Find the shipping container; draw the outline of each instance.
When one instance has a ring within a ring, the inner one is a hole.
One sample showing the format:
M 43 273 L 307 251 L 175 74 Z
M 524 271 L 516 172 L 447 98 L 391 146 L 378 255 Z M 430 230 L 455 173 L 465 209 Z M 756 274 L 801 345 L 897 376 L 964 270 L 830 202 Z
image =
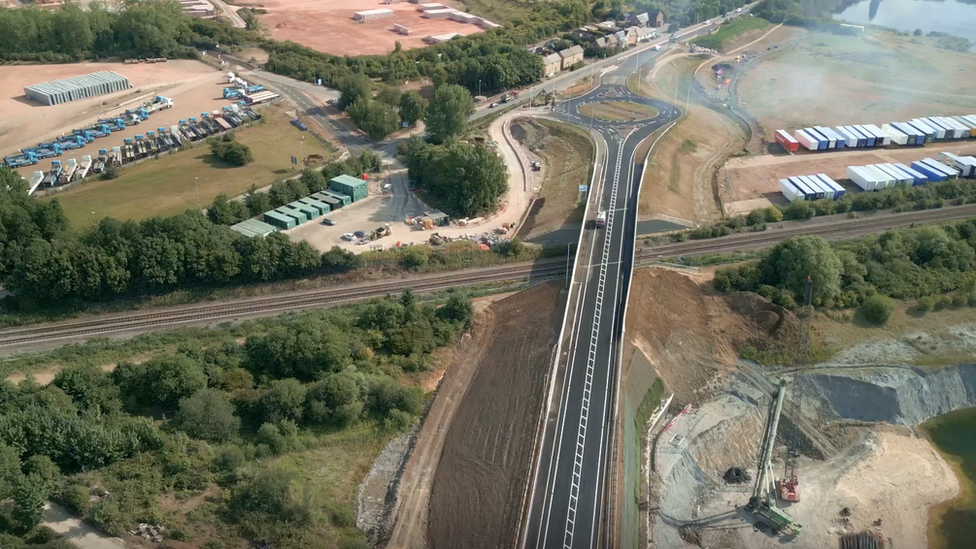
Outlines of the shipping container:
M 968 134 L 964 134 L 964 137 L 976 137 L 976 123 L 971 122 L 963 116 L 956 116 L 952 118 L 965 127 L 968 128 L 969 132 Z
M 795 139 L 787 132 L 784 130 L 777 130 L 775 134 L 775 141 L 779 144 L 786 150 L 790 152 L 795 152 L 798 148 L 799 142 Z
M 929 181 L 936 182 L 946 181 L 948 179 L 945 173 L 934 169 L 920 161 L 913 161 L 911 164 L 911 168 L 926 175 Z
M 966 177 L 976 177 L 976 157 L 970 156 L 959 157 L 959 162 L 969 168 L 966 170 L 962 170 L 967 173 Z
M 799 177 L 795 176 L 792 176 L 787 179 L 793 184 L 793 186 L 801 192 L 804 197 L 804 200 L 816 200 L 817 190 L 811 188 L 803 181 Z
M 302 212 L 296 209 L 292 208 L 287 205 L 285 205 L 274 210 L 295 220 L 297 225 L 300 225 L 308 221 L 307 216 Z
M 881 181 L 883 181 L 883 186 L 879 186 L 877 190 L 880 190 L 886 188 L 891 188 L 897 185 L 897 178 L 880 167 L 876 164 L 864 166 L 868 171 L 872 170 L 879 175 Z
M 922 120 L 937 130 L 943 130 L 944 134 L 942 138 L 947 139 L 955 139 L 955 129 L 948 124 L 937 117 L 923 117 Z
M 879 127 L 873 124 L 865 125 L 865 126 L 876 138 L 876 146 L 887 146 L 891 145 L 891 137 L 887 133 L 882 131 Z
M 299 199 L 299 202 L 303 203 L 316 209 L 318 213 L 316 215 L 325 215 L 331 211 L 329 205 L 310 197 Z
M 976 126 L 976 115 L 963 115 L 962 118 L 964 119 L 968 122 Z M 976 137 L 976 132 L 974 132 L 972 137 Z
M 786 179 L 778 179 L 778 186 L 779 190 L 789 202 L 793 202 L 797 200 L 804 200 L 803 193 L 796 189 L 790 181 Z
M 900 163 L 894 164 L 906 173 L 910 174 L 913 178 L 913 185 L 921 185 L 926 183 L 929 181 L 929 177 L 925 174 L 914 169 L 904 164 Z
M 807 185 L 807 187 L 814 191 L 814 200 L 818 200 L 826 198 L 828 192 L 831 192 L 830 189 L 825 188 L 817 178 L 810 176 L 798 176 L 800 180 Z
M 867 146 L 867 136 L 863 135 L 856 127 L 852 126 L 843 127 L 857 139 L 857 147 L 862 148 Z
M 971 130 L 968 125 L 963 124 L 957 120 L 952 117 L 939 117 L 955 129 L 955 137 L 958 139 L 969 138 L 971 135 Z
M 846 137 L 837 132 L 834 128 L 828 127 L 824 129 L 835 139 L 837 143 L 836 147 L 838 149 L 847 147 L 847 141 Z
M 876 143 L 876 137 L 862 125 L 856 125 L 852 127 L 865 136 L 865 147 L 874 147 Z
M 329 186 L 332 191 L 349 196 L 354 202 L 364 199 L 368 196 L 368 189 L 367 182 L 362 179 L 343 174 L 331 179 Z
M 306 216 L 306 220 L 311 220 L 318 217 L 319 213 L 317 209 L 307 204 L 303 203 L 299 201 L 296 201 L 291 203 L 287 204 L 287 207 L 300 212 Z
M 821 173 L 816 175 L 817 178 L 833 191 L 833 198 L 838 199 L 842 197 L 846 193 L 846 189 L 831 178 L 825 174 Z
M 959 169 L 951 168 L 932 158 L 926 158 L 918 161 L 944 174 L 949 179 L 953 179 L 959 176 Z
M 813 128 L 804 128 L 804 132 L 805 131 L 818 142 L 817 150 L 825 150 L 828 148 L 829 142 L 827 138 L 819 133 Z
M 292 218 L 274 210 L 263 214 L 265 221 L 272 225 L 285 230 L 293 228 L 297 226 L 297 222 Z
M 870 171 L 865 170 L 863 166 L 849 166 L 846 171 L 847 178 L 864 191 L 873 191 L 878 189 L 879 185 L 884 185 L 883 181 L 879 183 L 879 176 Z
M 960 139 L 964 137 L 964 128 L 960 127 L 956 122 L 946 117 L 929 117 L 947 130 L 947 139 Z
M 942 163 L 954 169 L 959 170 L 960 177 L 970 178 L 974 175 L 974 162 L 972 157 L 961 157 L 949 152 L 942 152 L 937 155 L 937 160 Z
M 335 192 L 331 190 L 325 190 L 321 192 L 340 201 L 341 206 L 346 206 L 352 203 L 352 198 L 345 194 Z M 332 208 L 335 209 L 335 207 Z
M 851 133 L 846 127 L 842 126 L 835 127 L 835 132 L 844 137 L 845 141 L 845 147 L 854 148 L 858 147 L 858 138 Z
M 910 120 L 910 123 L 927 134 L 927 141 L 932 140 L 939 140 L 945 138 L 945 130 L 935 124 L 922 119 L 917 118 Z
M 342 202 L 334 197 L 326 194 L 322 192 L 317 192 L 319 193 L 314 193 L 311 197 L 324 203 L 329 205 L 331 211 L 335 211 L 343 206 Z
M 882 169 L 896 178 L 896 184 L 900 184 L 908 186 L 914 185 L 914 178 L 910 175 L 903 172 L 893 164 L 890 163 L 878 164 L 877 167 Z
M 909 136 L 906 135 L 899 130 L 895 128 L 890 124 L 883 124 L 880 129 L 887 134 L 891 139 L 892 143 L 900 145 L 908 145 Z M 914 138 L 913 143 L 914 145 Z
M 916 119 L 914 121 L 910 121 L 906 122 L 909 126 L 920 132 L 924 135 L 924 142 L 930 142 L 936 139 L 936 131 L 923 122 Z
M 891 126 L 908 136 L 908 145 L 920 145 L 924 144 L 925 138 L 925 134 L 907 123 L 901 122 L 892 122 Z
M 819 146 L 818 140 L 813 137 L 803 130 L 796 130 L 794 134 L 796 140 L 808 150 L 818 150 Z
M 836 136 L 830 129 L 825 127 L 818 126 L 813 128 L 817 133 L 824 137 L 827 141 L 827 149 L 834 149 L 838 148 L 838 140 Z

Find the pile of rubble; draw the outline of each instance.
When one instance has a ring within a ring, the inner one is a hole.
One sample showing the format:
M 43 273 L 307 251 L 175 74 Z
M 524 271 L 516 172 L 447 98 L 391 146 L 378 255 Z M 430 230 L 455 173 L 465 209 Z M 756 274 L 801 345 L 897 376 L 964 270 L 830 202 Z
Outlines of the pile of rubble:
M 700 47 L 693 43 L 689 43 L 689 50 L 691 53 L 708 54 L 717 54 L 718 52 L 712 49 Z
M 163 537 L 162 533 L 165 528 L 159 525 L 152 525 L 145 523 L 141 523 L 134 529 L 129 531 L 130 534 L 134 536 L 141 537 L 154 543 L 159 543 L 163 541 Z

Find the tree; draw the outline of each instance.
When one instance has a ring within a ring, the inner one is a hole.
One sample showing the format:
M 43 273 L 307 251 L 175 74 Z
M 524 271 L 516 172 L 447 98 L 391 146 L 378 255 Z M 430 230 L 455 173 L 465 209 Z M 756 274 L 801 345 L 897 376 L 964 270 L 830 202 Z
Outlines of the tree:
M 214 442 L 225 442 L 237 435 L 242 421 L 235 415 L 235 406 L 227 400 L 223 392 L 211 389 L 204 389 L 180 401 L 178 411 L 174 419 L 174 424 L 192 437 Z
M 207 217 L 213 223 L 219 225 L 233 225 L 251 217 L 248 207 L 243 203 L 239 201 L 232 201 L 224 194 L 220 194 L 215 197 L 213 202 L 207 209 Z
M 435 90 L 435 94 L 427 109 L 424 117 L 428 140 L 436 144 L 442 143 L 450 137 L 457 136 L 463 133 L 468 118 L 474 111 L 473 100 L 467 89 L 458 85 L 442 85 Z
M 259 215 L 274 208 L 273 207 L 269 194 L 265 192 L 259 192 L 257 186 L 252 184 L 249 188 L 245 196 L 244 203 L 251 215 L 254 216 Z
M 59 388 L 84 410 L 98 410 L 106 413 L 119 410 L 121 404 L 118 389 L 112 382 L 108 375 L 96 366 L 89 364 L 82 364 L 78 365 L 72 365 L 62 369 L 54 377 L 52 384 Z
M 14 494 L 14 506 L 11 516 L 19 531 L 24 532 L 30 531 L 40 523 L 43 517 L 43 508 L 48 496 L 45 480 L 38 476 L 24 476 Z
M 874 295 L 865 300 L 860 309 L 862 316 L 869 322 L 878 326 L 882 326 L 886 324 L 894 311 L 895 307 L 893 300 L 885 296 L 879 295 Z
M 261 396 L 261 403 L 266 421 L 274 423 L 284 419 L 298 421 L 302 418 L 306 393 L 306 388 L 296 379 L 290 379 L 273 380 L 269 385 L 269 389 Z
M 344 110 L 361 100 L 369 101 L 372 97 L 372 89 L 370 81 L 368 77 L 362 74 L 355 74 L 342 79 L 337 87 L 340 95 L 336 105 L 340 110 Z
M 235 166 L 243 166 L 253 161 L 254 159 L 249 147 L 236 141 L 233 134 L 226 134 L 219 138 L 210 138 L 208 142 L 212 154 L 218 158 Z
M 296 477 L 293 473 L 278 469 L 262 470 L 250 481 L 242 484 L 232 490 L 229 505 L 232 515 L 237 522 L 242 524 L 252 519 L 259 519 L 267 517 L 295 526 L 305 525 L 310 518 L 307 506 L 293 498 L 291 486 Z
M 300 176 L 299 180 L 306 188 L 309 194 L 310 194 L 322 191 L 328 188 L 328 181 L 320 171 L 309 168 L 305 168 Z
M 207 378 L 199 363 L 186 355 L 178 354 L 156 357 L 142 364 L 120 363 L 112 373 L 113 379 L 123 393 L 136 408 L 152 406 L 157 404 L 172 408 L 176 406 L 182 398 L 186 398 L 205 388 L 207 383 Z
M 822 303 L 835 297 L 841 292 L 841 261 L 827 242 L 818 236 L 805 235 L 788 238 L 776 245 L 760 260 L 758 267 L 759 279 L 761 283 L 782 287 L 791 291 L 798 303 L 805 303 L 804 299 L 808 276 L 812 283 L 813 291 L 812 296 L 815 303 Z
M 306 420 L 322 423 L 328 422 L 340 426 L 346 426 L 357 420 L 362 412 L 363 406 L 360 396 L 360 388 L 356 377 L 353 373 L 342 372 L 328 375 L 321 381 L 314 384 L 310 387 L 306 396 Z
M 387 104 L 376 101 L 372 101 L 364 97 L 359 99 L 346 110 L 354 123 L 374 140 L 381 140 L 390 134 L 396 131 L 399 117 L 394 108 Z
M 389 86 L 383 86 L 377 94 L 375 100 L 379 102 L 384 103 L 392 107 L 398 107 L 400 103 L 402 93 L 397 87 Z
M 401 95 L 399 104 L 401 120 L 411 126 L 424 117 L 424 113 L 426 108 L 426 102 L 417 90 L 409 90 Z
M 362 171 L 370 173 L 376 173 L 381 171 L 382 166 L 381 159 L 370 149 L 364 149 L 359 156 L 359 161 L 362 168 Z

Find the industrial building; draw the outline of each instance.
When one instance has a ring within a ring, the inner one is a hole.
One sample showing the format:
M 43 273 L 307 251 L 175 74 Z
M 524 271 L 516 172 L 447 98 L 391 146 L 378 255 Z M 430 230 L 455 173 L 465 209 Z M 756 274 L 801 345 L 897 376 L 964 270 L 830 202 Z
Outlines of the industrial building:
M 422 42 L 433 45 L 445 43 L 455 38 L 463 35 L 459 33 L 447 33 L 440 35 L 428 35 L 422 38 Z
M 444 19 L 449 18 L 452 14 L 456 12 L 457 10 L 450 8 L 444 8 L 440 9 L 436 9 L 424 10 L 422 13 L 422 17 L 430 19 Z
M 457 22 L 473 24 L 480 19 L 476 16 L 464 12 L 456 11 L 454 13 L 450 14 L 449 18 Z
M 331 179 L 329 187 L 332 191 L 345 195 L 351 198 L 353 202 L 361 200 L 367 197 L 368 193 L 368 189 L 367 182 L 361 179 L 343 174 Z
M 353 19 L 362 22 L 371 21 L 391 17 L 395 14 L 392 9 L 381 8 L 379 9 L 368 10 L 355 12 Z
M 46 105 L 55 105 L 72 101 L 120 91 L 131 87 L 127 78 L 113 71 L 99 71 L 93 73 L 36 84 L 24 87 L 25 96 Z

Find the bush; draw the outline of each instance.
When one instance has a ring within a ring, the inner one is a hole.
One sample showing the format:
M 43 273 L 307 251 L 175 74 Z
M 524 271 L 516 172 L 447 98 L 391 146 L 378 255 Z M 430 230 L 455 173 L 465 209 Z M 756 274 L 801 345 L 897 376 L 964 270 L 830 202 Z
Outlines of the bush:
M 204 389 L 180 401 L 178 411 L 174 419 L 174 424 L 192 437 L 214 442 L 223 442 L 237 436 L 242 421 L 235 415 L 235 408 L 222 391 L 211 389 Z
M 925 296 L 918 299 L 915 304 L 915 308 L 919 311 L 925 312 L 933 310 L 935 306 L 935 298 L 931 296 Z
M 862 316 L 869 322 L 878 326 L 882 326 L 886 324 L 894 311 L 895 307 L 893 300 L 885 296 L 878 295 L 874 295 L 865 300 L 860 309 Z
M 212 154 L 218 158 L 235 166 L 243 166 L 253 161 L 254 159 L 249 147 L 236 141 L 233 134 L 226 134 L 219 138 L 211 138 L 208 142 Z
M 118 178 L 121 174 L 121 168 L 117 166 L 112 165 L 105 168 L 99 177 L 104 180 L 112 180 Z

